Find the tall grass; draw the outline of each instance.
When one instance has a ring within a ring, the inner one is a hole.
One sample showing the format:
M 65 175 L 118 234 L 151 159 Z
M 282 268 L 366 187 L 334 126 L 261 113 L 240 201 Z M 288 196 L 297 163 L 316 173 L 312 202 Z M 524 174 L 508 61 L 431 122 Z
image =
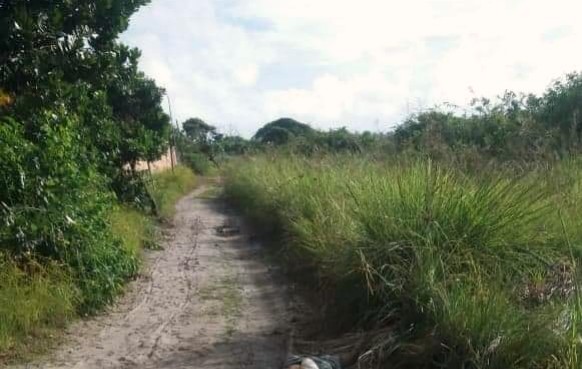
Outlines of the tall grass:
M 162 218 L 168 219 L 172 217 L 175 211 L 174 207 L 176 203 L 181 197 L 185 195 L 195 187 L 197 183 L 196 177 L 190 169 L 184 166 L 178 166 L 173 170 L 169 170 L 154 174 L 153 179 L 150 186 L 150 190 L 158 207 L 159 212 Z
M 78 300 L 79 292 L 68 275 L 58 266 L 53 264 L 43 265 L 32 263 L 18 266 L 5 256 L 0 255 L 0 364 L 3 357 L 20 357 L 24 352 L 28 355 L 43 350 L 47 341 L 75 315 L 75 306 Z
M 140 256 L 143 248 L 155 248 L 156 242 L 156 226 L 154 220 L 138 210 L 127 206 L 119 206 L 111 213 L 110 217 L 111 229 L 116 236 L 121 239 L 125 249 L 134 256 Z
M 350 156 L 307 161 L 294 158 L 262 158 L 236 163 L 226 171 L 226 195 L 259 224 L 281 236 L 292 256 L 311 266 L 313 277 L 333 293 L 334 321 L 355 324 L 372 324 L 396 313 L 401 340 L 392 349 L 392 362 L 408 366 L 462 368 L 543 368 L 572 366 L 572 356 L 579 345 L 576 317 L 572 286 L 582 239 L 578 219 L 570 216 L 562 229 L 558 209 L 568 215 L 578 214 L 577 203 L 570 198 L 579 194 L 580 173 L 563 167 L 535 170 L 516 179 L 501 171 L 469 176 L 453 168 L 443 168 L 429 161 L 381 163 Z M 558 178 L 563 171 L 574 177 L 562 182 Z M 571 236 L 569 248 L 565 233 Z

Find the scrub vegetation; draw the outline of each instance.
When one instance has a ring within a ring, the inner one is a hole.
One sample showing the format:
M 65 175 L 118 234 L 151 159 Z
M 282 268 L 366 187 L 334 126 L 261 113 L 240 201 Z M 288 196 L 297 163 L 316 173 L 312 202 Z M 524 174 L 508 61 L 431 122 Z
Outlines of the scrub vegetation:
M 156 247 L 155 218 L 171 219 L 176 201 L 196 186 L 197 174 L 224 172 L 224 195 L 282 247 L 281 257 L 325 296 L 322 305 L 336 332 L 392 327 L 396 338 L 373 348 L 373 352 L 394 367 L 479 369 L 492 368 L 582 368 L 582 300 L 579 269 L 582 253 L 582 74 L 572 73 L 553 82 L 541 96 L 504 92 L 497 100 L 477 99 L 468 110 L 445 105 L 413 114 L 388 133 L 350 132 L 345 127 L 324 132 L 288 117 L 265 124 L 251 139 L 224 135 L 198 117 L 185 120 L 180 129 L 173 128 L 162 106 L 165 91 L 138 69 L 140 51 L 122 44 L 117 37 L 127 28 L 130 17 L 148 0 L 0 1 L 0 364 L 41 352 L 73 318 L 93 314 L 112 302 L 139 270 L 141 250 Z M 183 165 L 154 175 L 136 171 L 139 162 L 158 160 L 172 142 Z M 238 296 L 225 296 L 225 312 L 236 317 Z
M 159 214 L 163 219 L 170 220 L 175 211 L 174 206 L 180 198 L 187 194 L 196 186 L 197 180 L 192 170 L 185 166 L 179 166 L 172 170 L 168 170 L 154 175 L 150 184 L 150 191 L 158 209 Z
M 0 362 L 29 355 L 42 350 L 72 318 L 94 313 L 113 300 L 128 280 L 137 274 L 141 247 L 155 245 L 155 233 L 151 216 L 156 209 L 153 198 L 157 199 L 166 213 L 178 196 L 193 187 L 193 174 L 182 168 L 175 169 L 181 176 L 154 175 L 155 191 L 149 190 L 147 177 L 135 170 L 139 161 L 154 161 L 167 151 L 171 132 L 170 119 L 162 110 L 163 90 L 138 70 L 139 52 L 118 42 L 118 35 L 127 28 L 129 17 L 148 1 L 134 1 L 25 1 L 0 2 L 0 171 L 2 175 L 0 182 Z
M 506 92 L 496 100 L 476 99 L 471 108 L 460 113 L 453 107 L 439 107 L 414 114 L 389 133 L 352 133 L 344 129 L 323 132 L 288 118 L 266 124 L 248 143 L 252 148 L 245 158 L 232 160 L 225 170 L 225 196 L 281 247 L 279 254 L 295 274 L 318 287 L 327 318 L 336 332 L 391 327 L 397 338 L 387 337 L 384 344 L 373 348 L 376 355 L 392 367 L 451 368 L 581 368 L 581 314 L 579 265 L 582 257 L 581 188 L 582 178 L 581 145 L 582 75 L 574 73 L 556 81 L 540 96 Z
M 469 174 L 453 167 L 427 160 L 402 160 L 387 162 L 352 156 L 338 156 L 308 159 L 275 155 L 237 162 L 226 171 L 226 196 L 258 225 L 284 243 L 286 260 L 305 269 L 300 271 L 317 281 L 327 301 L 327 316 L 334 321 L 334 326 L 371 328 L 381 323 L 393 325 L 398 337 L 397 342 L 377 350 L 389 353 L 387 361 L 409 367 L 481 368 L 579 368 L 580 314 L 577 267 L 580 261 L 582 237 L 578 204 L 581 198 L 582 165 L 577 161 L 561 163 L 554 168 L 540 168 L 516 177 L 499 168 L 479 174 Z

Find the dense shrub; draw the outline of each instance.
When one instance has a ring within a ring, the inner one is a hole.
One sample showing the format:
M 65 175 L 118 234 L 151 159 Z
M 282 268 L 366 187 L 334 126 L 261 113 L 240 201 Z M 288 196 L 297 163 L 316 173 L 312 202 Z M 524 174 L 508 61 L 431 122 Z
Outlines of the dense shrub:
M 5 357 L 5 351 L 24 346 L 35 330 L 58 326 L 72 314 L 93 312 L 111 300 L 127 279 L 135 274 L 138 266 L 138 248 L 151 241 L 145 230 L 151 225 L 141 216 L 127 210 L 130 205 L 153 210 L 146 186 L 134 169 L 139 160 L 156 160 L 167 148 L 170 130 L 169 118 L 162 109 L 163 90 L 138 70 L 139 50 L 118 43 L 118 35 L 127 28 L 130 16 L 148 0 L 92 1 L 0 1 L 0 173 L 0 278 L 0 358 Z M 126 225 L 111 215 L 119 211 L 118 200 L 126 203 L 125 209 L 134 231 L 143 230 L 142 236 L 120 234 Z
M 202 153 L 194 152 L 187 152 L 182 154 L 181 158 L 182 162 L 195 172 L 196 174 L 203 175 L 209 174 L 215 168 L 215 164 L 211 162 L 208 156 Z
M 34 141 L 26 138 L 23 126 L 12 120 L 3 120 L 0 125 L 0 165 L 3 175 L 0 185 L 0 199 L 3 222 L 0 226 L 0 249 L 4 250 L 17 259 L 49 258 L 64 263 L 70 268 L 76 283 L 82 291 L 80 309 L 84 311 L 95 309 L 110 301 L 125 279 L 135 273 L 137 265 L 136 258 L 124 250 L 119 240 L 113 237 L 106 218 L 114 202 L 114 196 L 107 189 L 106 182 L 92 167 L 80 162 L 82 148 L 74 134 L 76 121 L 47 111 L 43 113 L 45 122 L 40 130 L 43 134 L 34 136 Z

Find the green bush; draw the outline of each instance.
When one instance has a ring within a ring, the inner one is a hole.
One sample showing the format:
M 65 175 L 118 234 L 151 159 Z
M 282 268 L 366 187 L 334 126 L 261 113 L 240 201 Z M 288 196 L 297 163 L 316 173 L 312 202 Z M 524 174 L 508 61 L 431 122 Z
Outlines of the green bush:
M 192 152 L 190 153 L 184 153 L 182 159 L 187 166 L 191 169 L 197 174 L 201 175 L 205 175 L 210 174 L 215 167 L 213 163 L 209 159 L 207 155 L 200 153 L 196 153 Z
M 27 345 L 35 346 L 44 342 L 44 331 L 61 325 L 73 315 L 91 313 L 113 299 L 127 279 L 135 274 L 138 266 L 138 249 L 152 237 L 150 223 L 138 213 L 116 207 L 118 201 L 141 202 L 144 209 L 150 206 L 144 184 L 133 177 L 135 164 L 141 160 L 155 161 L 167 148 L 170 130 L 169 117 L 162 109 L 164 91 L 138 70 L 139 50 L 120 44 L 117 38 L 127 27 L 130 16 L 148 1 L 142 0 L 111 1 L 23 2 L 2 2 L 0 16 L 0 170 L 0 332 L 0 359 Z M 125 223 L 115 216 L 118 211 L 126 211 Z M 143 231 L 146 236 L 128 232 L 128 225 L 135 231 Z
M 81 291 L 79 310 L 83 312 L 93 311 L 111 300 L 120 289 L 123 282 L 137 271 L 137 258 L 127 251 L 111 232 L 107 219 L 115 200 L 114 196 L 107 189 L 106 182 L 92 166 L 82 160 L 83 152 L 75 134 L 76 120 L 54 112 L 48 111 L 36 119 L 44 123 L 39 131 L 43 133 L 32 138 L 26 137 L 24 126 L 8 119 L 0 123 L 0 169 L 3 175 L 0 185 L 0 210 L 3 221 L 0 227 L 0 248 L 16 259 L 29 258 L 51 259 L 65 264 L 71 271 L 74 281 Z

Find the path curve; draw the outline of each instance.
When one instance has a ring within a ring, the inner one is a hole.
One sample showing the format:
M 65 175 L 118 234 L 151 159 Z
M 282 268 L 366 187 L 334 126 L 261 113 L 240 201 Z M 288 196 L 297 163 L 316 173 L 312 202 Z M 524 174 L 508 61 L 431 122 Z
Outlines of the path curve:
M 279 368 L 284 358 L 288 310 L 284 285 L 264 260 L 260 246 L 250 241 L 250 237 L 240 218 L 233 214 L 219 200 L 199 198 L 207 189 L 202 187 L 180 201 L 176 207 L 177 211 L 168 237 L 163 243 L 163 250 L 148 252 L 143 275 L 130 285 L 127 294 L 108 312 L 100 316 L 76 323 L 68 330 L 66 342 L 48 359 L 41 363 L 29 364 L 26 368 L 160 368 L 164 369 L 193 368 L 199 369 L 214 368 L 249 368 L 264 369 Z

